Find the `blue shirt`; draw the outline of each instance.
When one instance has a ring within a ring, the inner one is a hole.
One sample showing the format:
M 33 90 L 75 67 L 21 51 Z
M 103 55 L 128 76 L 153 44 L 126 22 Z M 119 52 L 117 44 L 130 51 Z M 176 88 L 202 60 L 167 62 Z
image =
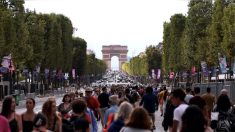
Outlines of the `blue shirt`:
M 125 124 L 124 125 L 124 120 L 122 119 L 117 119 L 116 121 L 112 122 L 108 130 L 108 132 L 119 132 Z
M 92 127 L 91 128 L 91 132 L 98 132 L 98 125 L 96 119 L 92 110 L 88 108 L 87 107 L 86 113 L 89 114 L 90 118 L 91 116 L 91 123 Z
M 142 98 L 141 102 L 140 103 L 140 107 L 142 104 L 144 108 L 150 113 L 154 113 L 156 109 L 157 99 L 157 97 L 153 94 L 145 94 Z
M 103 121 L 104 125 L 107 123 L 108 117 L 111 113 L 117 113 L 118 110 L 118 106 L 116 105 L 111 106 L 109 109 L 107 109 L 104 115 L 104 117 Z

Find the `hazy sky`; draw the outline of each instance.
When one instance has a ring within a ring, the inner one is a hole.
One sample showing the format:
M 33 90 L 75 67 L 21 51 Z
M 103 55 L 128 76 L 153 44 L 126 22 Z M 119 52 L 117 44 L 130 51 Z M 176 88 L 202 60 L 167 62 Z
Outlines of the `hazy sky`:
M 145 50 L 146 46 L 151 45 L 156 45 L 164 39 L 162 39 L 163 33 L 163 25 L 164 21 L 169 21 L 171 15 L 177 13 L 181 13 L 186 15 L 188 8 L 188 0 L 25 0 L 25 8 L 32 10 L 36 10 L 37 12 L 48 13 L 52 13 L 63 14 L 71 19 L 73 25 L 77 30 L 74 35 L 85 39 L 88 45 L 88 49 L 92 49 L 96 54 L 98 58 L 102 58 L 102 52 L 101 54 L 102 45 L 118 44 L 123 45 L 127 45 L 129 50 L 128 56 L 132 57 L 133 55 L 137 55 L 141 52 Z

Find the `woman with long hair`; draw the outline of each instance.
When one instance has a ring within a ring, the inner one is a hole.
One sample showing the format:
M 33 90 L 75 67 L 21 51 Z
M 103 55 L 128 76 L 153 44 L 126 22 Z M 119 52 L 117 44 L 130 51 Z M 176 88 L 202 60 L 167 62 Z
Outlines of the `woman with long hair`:
M 131 114 L 128 121 L 126 123 L 125 127 L 122 128 L 120 132 L 151 132 L 151 127 L 152 125 L 151 120 L 149 116 L 147 111 L 143 108 L 139 107 L 137 108 L 135 108 Z
M 14 98 L 11 96 L 7 96 L 3 101 L 1 115 L 7 118 L 8 120 L 11 131 L 12 132 L 22 132 L 22 123 L 21 116 L 15 112 L 16 103 Z
M 221 94 L 218 98 L 217 103 L 214 109 L 212 114 L 214 115 L 212 120 L 211 122 L 211 126 L 215 131 L 216 132 L 222 132 L 220 131 L 226 132 L 235 131 L 234 119 L 234 113 L 232 112 L 232 108 L 233 108 L 229 98 L 226 94 Z
M 206 118 L 205 118 L 203 113 L 201 109 L 197 106 L 196 105 L 192 105 L 188 107 L 185 111 L 182 117 L 182 123 L 181 132 L 212 132 L 212 130 L 208 125 Z
M 62 117 L 62 119 L 68 119 L 69 117 L 68 113 L 72 110 L 71 103 L 71 99 L 69 94 L 65 94 L 62 100 L 63 104 L 62 102 L 58 107 L 58 112 L 60 112 Z
M 111 123 L 110 128 L 109 126 L 108 132 L 119 132 L 125 124 L 124 123 L 126 122 L 130 115 L 133 109 L 133 106 L 129 103 L 126 101 L 124 101 L 124 103 L 123 101 L 119 107 L 119 108 L 116 118 L 117 116 L 117 119 Z
M 57 115 L 56 111 L 57 107 L 56 109 L 56 104 L 55 100 L 50 99 L 46 101 L 43 105 L 42 110 L 42 114 L 46 117 L 47 121 L 47 129 L 54 132 L 62 132 L 62 122 L 61 118 Z
M 23 128 L 23 132 L 31 132 L 33 129 L 33 122 L 36 115 L 36 113 L 34 111 L 35 104 L 35 100 L 32 98 L 27 98 L 26 101 L 26 110 L 27 108 L 26 112 L 25 112 L 21 115 Z

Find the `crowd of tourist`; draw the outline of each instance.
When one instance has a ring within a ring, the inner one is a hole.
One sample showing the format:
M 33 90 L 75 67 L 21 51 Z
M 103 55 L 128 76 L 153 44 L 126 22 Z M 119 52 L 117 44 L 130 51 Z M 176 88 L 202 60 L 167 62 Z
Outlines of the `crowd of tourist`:
M 163 118 L 162 125 L 165 131 L 174 132 L 233 132 L 235 127 L 235 111 L 228 95 L 228 91 L 225 89 L 221 90 L 221 94 L 217 97 L 212 94 L 209 86 L 207 89 L 207 93 L 201 95 L 199 87 L 182 89 L 175 89 L 169 92 L 166 87 L 156 88 L 149 86 L 145 88 L 134 86 L 125 87 L 121 86 L 114 86 L 110 88 L 104 87 L 100 88 L 98 87 L 92 88 L 88 86 L 85 90 L 85 95 L 78 91 L 74 93 L 65 94 L 61 104 L 56 104 L 56 99 L 53 97 L 49 97 L 42 107 L 42 110 L 38 113 L 33 112 L 36 104 L 35 99 L 29 98 L 26 101 L 26 111 L 20 115 L 15 112 L 16 106 L 15 99 L 11 96 L 7 96 L 3 101 L 0 117 L 0 132 L 80 132 L 97 132 L 100 126 L 103 132 L 150 132 L 160 128 L 156 127 L 155 118 Z M 158 117 L 155 113 L 158 109 L 163 117 Z M 98 125 L 100 121 L 102 125 Z

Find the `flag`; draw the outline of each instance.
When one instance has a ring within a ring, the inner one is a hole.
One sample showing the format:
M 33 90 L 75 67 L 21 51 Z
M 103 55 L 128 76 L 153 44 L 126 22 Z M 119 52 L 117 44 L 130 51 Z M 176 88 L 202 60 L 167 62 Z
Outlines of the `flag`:
M 191 70 L 192 75 L 194 75 L 196 72 L 196 67 L 194 65 Z
M 172 79 L 174 78 L 174 72 L 170 72 L 170 74 L 169 78 Z
M 11 70 L 14 71 L 15 69 L 12 59 L 11 54 L 7 55 L 9 56 L 4 56 L 2 60 L 2 64 L 1 62 L 2 67 L 9 68 L 7 69 Z M 8 69 L 10 68 L 10 67 L 11 64 L 11 69 Z
M 204 76 L 208 76 L 208 72 L 207 65 L 205 61 L 201 61 L 201 65 L 202 71 Z
M 226 58 L 223 54 L 222 56 L 219 52 L 218 56 L 220 68 L 222 74 L 226 74 L 227 73 L 226 66 L 227 68 Z
M 156 70 L 154 69 L 150 70 L 152 71 L 152 78 L 155 79 L 156 79 Z
M 161 69 L 158 69 L 157 74 L 157 79 L 160 79 L 161 73 Z
M 75 78 L 75 69 L 72 69 L 72 77 Z

